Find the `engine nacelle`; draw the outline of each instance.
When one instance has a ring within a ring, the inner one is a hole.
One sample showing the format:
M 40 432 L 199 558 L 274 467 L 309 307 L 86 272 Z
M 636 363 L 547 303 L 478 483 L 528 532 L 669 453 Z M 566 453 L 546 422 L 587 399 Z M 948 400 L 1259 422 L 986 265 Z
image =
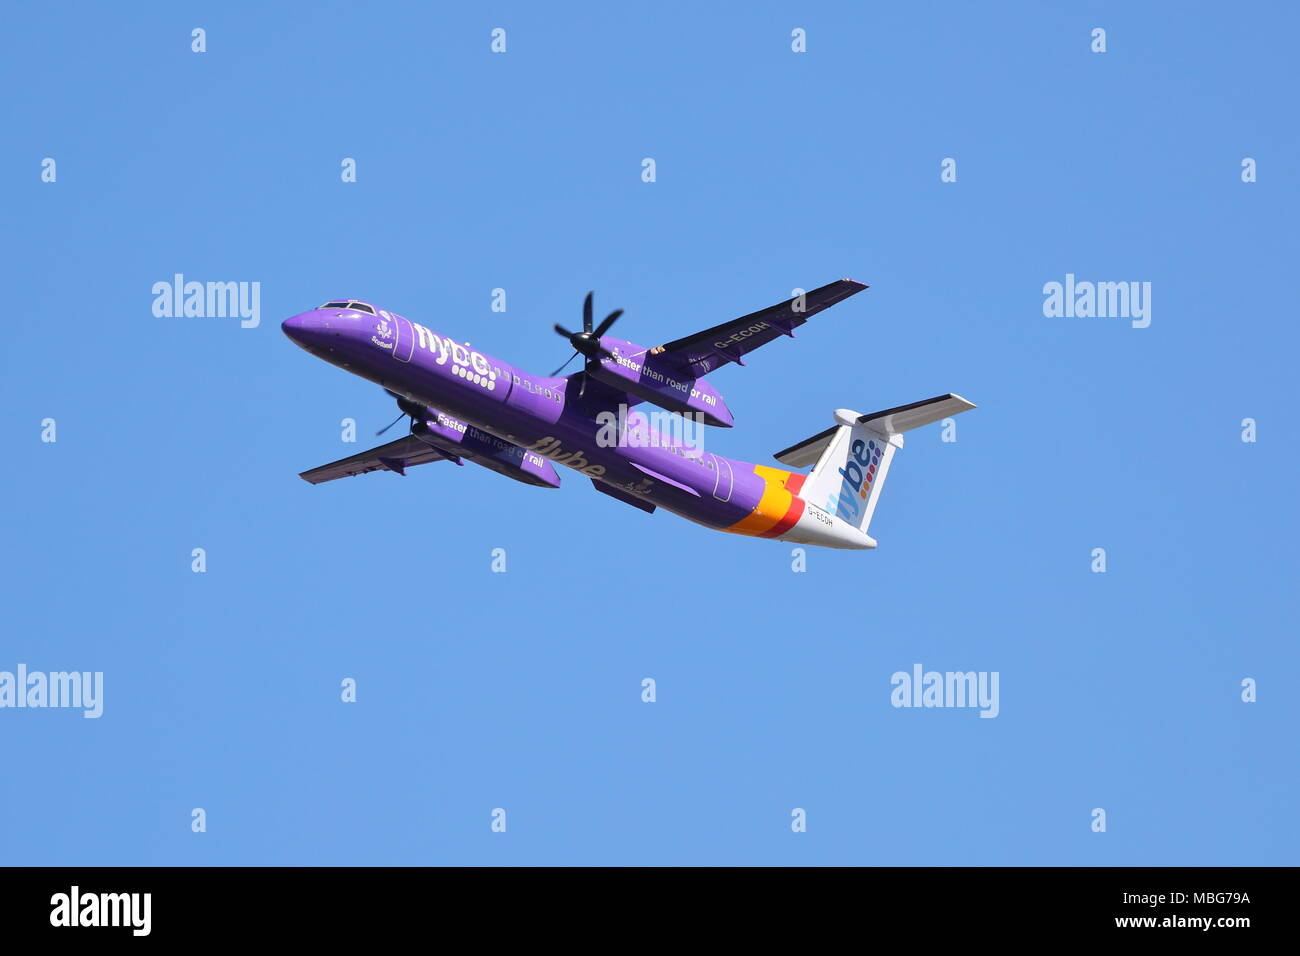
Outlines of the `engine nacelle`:
M 606 336 L 600 340 L 602 346 L 615 354 L 613 358 L 603 358 L 588 365 L 589 374 L 601 382 L 673 412 L 699 415 L 705 424 L 731 427 L 735 422 L 720 393 L 702 379 L 683 378 L 681 372 L 673 365 L 656 359 L 647 349 L 634 343 Z
M 551 462 L 539 455 L 432 409 L 424 409 L 428 417 L 417 417 L 411 428 L 412 435 L 450 457 L 463 458 L 518 481 L 537 486 L 556 488 L 560 487 L 560 478 Z

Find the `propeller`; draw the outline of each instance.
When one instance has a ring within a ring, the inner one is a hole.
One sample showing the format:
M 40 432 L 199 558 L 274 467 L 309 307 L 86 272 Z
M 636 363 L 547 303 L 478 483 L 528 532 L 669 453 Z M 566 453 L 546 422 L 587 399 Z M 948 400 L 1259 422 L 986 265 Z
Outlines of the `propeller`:
M 558 376 L 576 356 L 581 355 L 589 362 L 604 358 L 613 358 L 613 353 L 600 345 L 600 339 L 623 313 L 622 308 L 612 312 L 593 328 L 593 292 L 588 292 L 585 298 L 583 308 L 583 330 L 579 332 L 572 332 L 556 322 L 554 326 L 556 333 L 566 338 L 576 351 L 551 375 Z M 579 392 L 579 398 L 584 394 L 587 377 L 586 367 L 584 362 L 583 376 Z
M 376 432 L 376 436 L 381 436 L 405 417 L 409 417 L 414 421 L 418 415 L 424 414 L 424 410 L 419 406 L 411 402 L 404 397 L 386 388 L 383 390 L 396 400 L 401 412 L 397 418 L 383 428 Z
M 400 415 L 389 424 L 376 432 L 376 436 L 381 436 L 392 427 L 408 415 L 403 411 Z

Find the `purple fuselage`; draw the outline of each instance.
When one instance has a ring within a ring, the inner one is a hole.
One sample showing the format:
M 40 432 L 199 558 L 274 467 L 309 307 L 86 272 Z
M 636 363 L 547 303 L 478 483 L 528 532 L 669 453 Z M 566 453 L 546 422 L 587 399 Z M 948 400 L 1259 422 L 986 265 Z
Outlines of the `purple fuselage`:
M 656 505 L 709 528 L 837 547 L 863 547 L 837 531 L 843 542 L 830 541 L 824 514 L 812 515 L 798 492 L 805 476 L 781 469 L 730 459 L 655 432 L 661 421 L 629 406 L 639 399 L 590 382 L 580 398 L 581 375 L 559 377 L 534 375 L 390 312 L 375 308 L 375 316 L 350 308 L 319 308 L 290 317 L 281 326 L 288 337 L 310 353 L 396 393 L 428 412 L 428 428 L 462 427 L 446 417 L 474 426 L 531 454 L 571 468 L 604 485 L 606 492 L 640 507 Z M 608 337 L 601 342 L 617 356 L 601 362 L 614 364 L 637 345 Z M 716 414 L 728 422 L 731 416 L 723 404 Z M 609 424 L 613 419 L 620 422 L 616 437 Z

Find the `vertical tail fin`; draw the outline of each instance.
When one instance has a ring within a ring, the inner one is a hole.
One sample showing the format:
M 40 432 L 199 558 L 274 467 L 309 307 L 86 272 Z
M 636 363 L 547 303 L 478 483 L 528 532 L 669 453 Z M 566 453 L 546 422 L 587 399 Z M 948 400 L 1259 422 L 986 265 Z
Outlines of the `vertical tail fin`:
M 797 467 L 817 462 L 800 492 L 803 498 L 866 533 L 877 505 L 892 458 L 904 443 L 902 433 L 974 408 L 973 404 L 952 393 L 923 401 L 866 415 L 844 409 L 835 412 L 836 426 L 777 454 L 777 461 Z

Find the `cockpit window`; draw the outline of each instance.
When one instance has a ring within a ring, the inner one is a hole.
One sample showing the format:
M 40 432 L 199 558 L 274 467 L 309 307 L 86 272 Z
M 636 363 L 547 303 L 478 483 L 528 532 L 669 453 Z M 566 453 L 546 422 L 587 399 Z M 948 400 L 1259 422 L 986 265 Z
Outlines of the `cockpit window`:
M 374 309 L 368 304 L 352 300 L 344 301 L 331 301 L 319 307 L 322 309 L 350 309 L 363 312 L 372 315 L 376 314 Z

